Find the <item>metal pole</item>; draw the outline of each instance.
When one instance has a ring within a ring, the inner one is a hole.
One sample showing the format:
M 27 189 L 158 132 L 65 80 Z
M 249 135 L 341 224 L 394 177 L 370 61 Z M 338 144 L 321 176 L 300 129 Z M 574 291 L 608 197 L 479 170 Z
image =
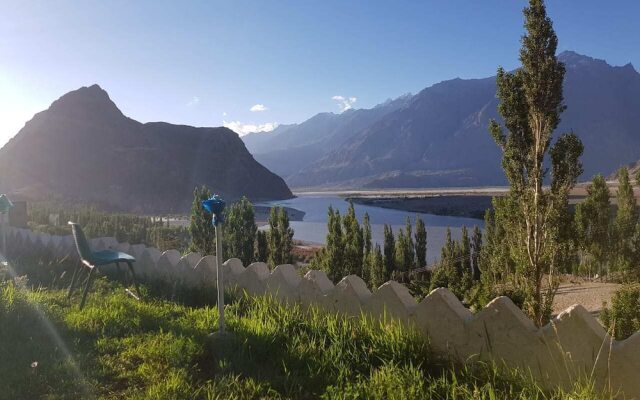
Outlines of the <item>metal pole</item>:
M 219 317 L 219 331 L 224 332 L 226 327 L 225 323 L 224 314 L 224 291 L 223 268 L 223 261 L 222 238 L 223 234 L 222 227 L 222 222 L 218 222 L 215 226 L 216 240 L 217 271 L 217 280 L 218 300 L 217 298 Z

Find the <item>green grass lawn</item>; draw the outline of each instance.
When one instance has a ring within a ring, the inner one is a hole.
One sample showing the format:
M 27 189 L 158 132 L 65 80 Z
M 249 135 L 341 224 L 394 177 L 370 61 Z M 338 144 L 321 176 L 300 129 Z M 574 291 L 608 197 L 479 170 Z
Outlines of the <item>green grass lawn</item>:
M 590 399 L 609 398 L 598 394 L 587 385 L 577 385 L 573 392 L 543 392 L 533 381 L 517 371 L 507 371 L 481 364 L 466 367 L 454 366 L 433 357 L 423 336 L 396 324 L 383 324 L 358 318 L 344 319 L 312 309 L 283 305 L 267 297 L 252 298 L 237 294 L 227 307 L 228 328 L 233 333 L 227 340 L 212 341 L 207 335 L 217 327 L 216 307 L 210 306 L 194 306 L 153 296 L 145 287 L 145 301 L 137 301 L 125 293 L 122 285 L 98 279 L 84 310 L 78 310 L 79 293 L 69 301 L 64 290 L 28 287 L 8 280 L 1 283 L 0 312 L 0 399 L 132 398 L 137 399 L 211 399 L 305 398 L 352 399 Z

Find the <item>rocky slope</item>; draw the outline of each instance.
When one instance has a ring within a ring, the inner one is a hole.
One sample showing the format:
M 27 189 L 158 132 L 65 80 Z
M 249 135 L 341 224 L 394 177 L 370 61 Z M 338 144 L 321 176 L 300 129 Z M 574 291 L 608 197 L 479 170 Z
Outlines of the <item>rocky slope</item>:
M 370 110 L 356 110 L 332 116 L 332 127 L 310 124 L 317 116 L 304 123 L 286 127 L 287 141 L 282 141 L 277 132 L 263 136 L 261 146 L 248 146 L 257 159 L 283 176 L 289 185 L 296 187 L 361 187 L 378 188 L 498 185 L 506 183 L 500 164 L 501 157 L 487 130 L 490 118 L 498 118 L 495 77 L 482 79 L 454 79 L 431 86 L 412 96 L 406 96 L 391 103 L 392 107 L 383 105 Z M 567 70 L 564 88 L 565 103 L 568 107 L 557 132 L 574 131 L 585 144 L 583 180 L 597 173 L 608 174 L 620 166 L 640 159 L 640 76 L 631 64 L 619 67 L 609 65 L 605 61 L 565 51 L 559 55 Z M 350 124 L 354 115 L 365 115 L 374 112 L 375 117 L 361 120 L 361 124 Z M 282 162 L 297 159 L 296 163 Z
M 253 199 L 278 199 L 291 197 L 292 193 L 283 180 L 255 160 L 235 133 L 225 128 L 201 128 L 158 122 L 144 124 L 124 116 L 102 88 L 94 85 L 68 93 L 56 101 L 45 111 L 38 113 L 0 151 L 0 188 L 4 191 L 32 199 L 50 196 L 76 201 L 92 203 L 120 210 L 147 212 L 184 212 L 190 207 L 194 186 L 204 184 L 230 200 L 245 195 Z

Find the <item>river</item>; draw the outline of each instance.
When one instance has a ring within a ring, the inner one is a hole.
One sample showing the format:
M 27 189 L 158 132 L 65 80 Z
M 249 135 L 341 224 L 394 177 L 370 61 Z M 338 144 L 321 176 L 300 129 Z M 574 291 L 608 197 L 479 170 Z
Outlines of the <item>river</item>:
M 415 216 L 419 214 L 427 226 L 427 259 L 430 264 L 439 258 L 441 249 L 444 243 L 447 227 L 451 227 L 452 237 L 456 240 L 460 239 L 462 226 L 468 226 L 470 235 L 474 224 L 483 229 L 483 221 L 478 219 L 436 215 L 403 211 L 364 205 L 354 204 L 357 219 L 361 222 L 365 213 L 369 214 L 372 230 L 373 242 L 382 245 L 383 241 L 383 227 L 385 223 L 391 225 L 396 236 L 399 229 L 405 226 L 406 217 L 410 217 L 415 227 Z M 271 206 L 284 206 L 296 209 L 305 213 L 302 221 L 292 221 L 291 225 L 294 230 L 294 238 L 298 240 L 320 244 L 324 244 L 327 232 L 327 215 L 328 207 L 332 206 L 335 210 L 339 210 L 341 215 L 345 214 L 348 208 L 348 203 L 344 198 L 337 196 L 315 194 L 311 195 L 299 194 L 297 198 L 260 203 L 256 205 Z

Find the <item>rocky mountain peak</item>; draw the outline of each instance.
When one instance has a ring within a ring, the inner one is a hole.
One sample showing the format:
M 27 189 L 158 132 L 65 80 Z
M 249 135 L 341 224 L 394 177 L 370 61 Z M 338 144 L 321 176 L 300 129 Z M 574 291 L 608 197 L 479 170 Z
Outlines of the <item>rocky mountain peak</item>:
M 53 102 L 48 111 L 48 112 L 61 115 L 72 118 L 79 118 L 83 119 L 90 118 L 110 119 L 117 118 L 123 118 L 124 116 L 113 101 L 110 98 L 108 93 L 97 84 L 80 88 L 64 95 L 57 100 Z

